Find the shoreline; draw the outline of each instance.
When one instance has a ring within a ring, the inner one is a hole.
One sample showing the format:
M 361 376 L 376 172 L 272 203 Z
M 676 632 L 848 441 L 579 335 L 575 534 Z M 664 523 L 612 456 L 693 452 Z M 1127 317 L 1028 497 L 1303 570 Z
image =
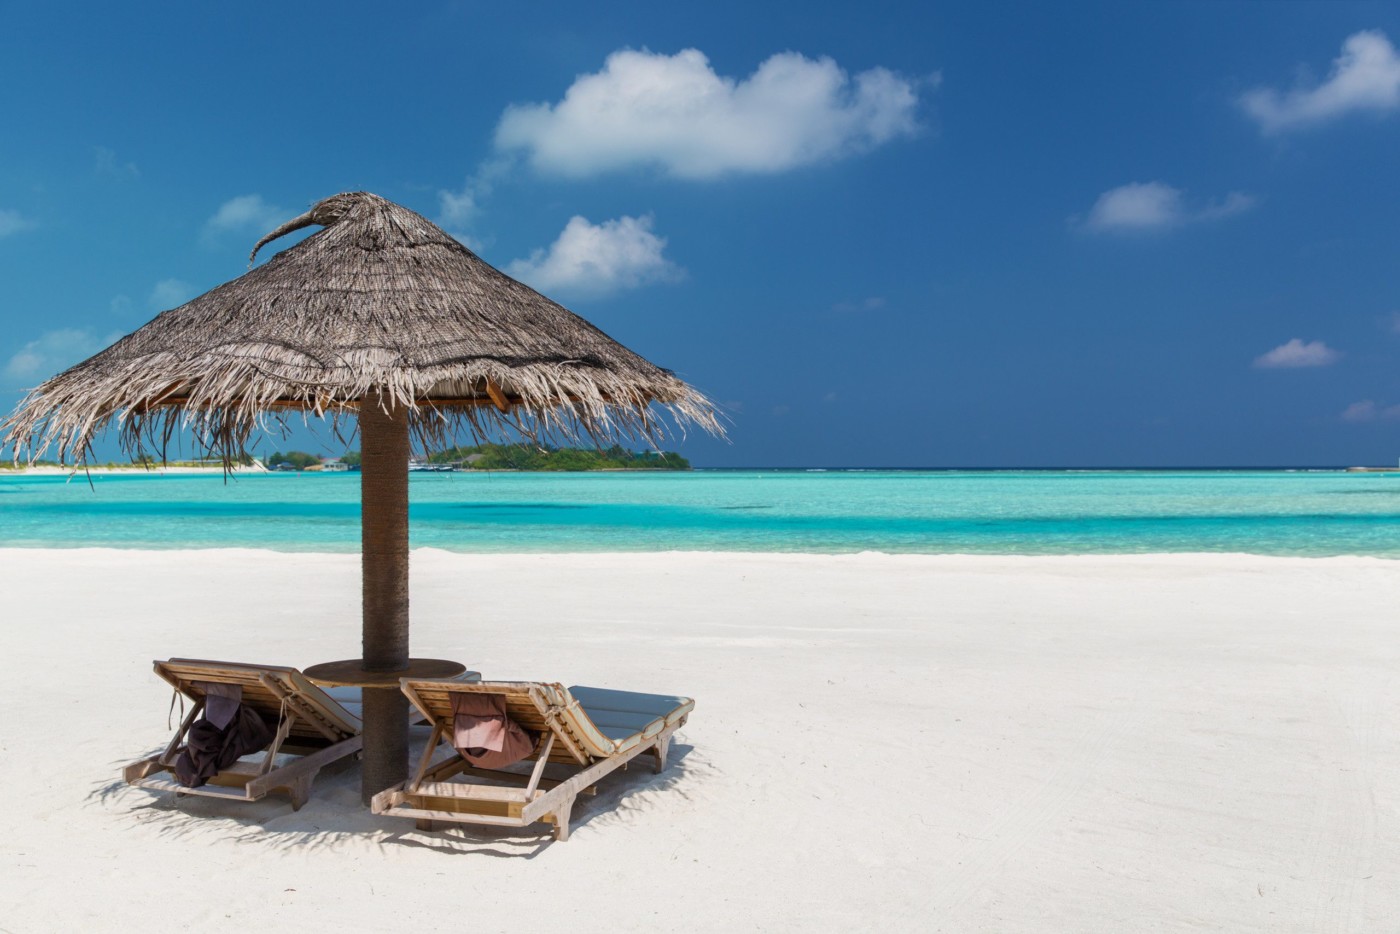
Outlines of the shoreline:
M 411 547 L 410 556 L 423 558 L 537 560 L 568 558 L 634 561 L 682 559 L 828 561 L 890 561 L 906 563 L 1061 563 L 1099 561 L 1109 564 L 1131 564 L 1220 562 L 1225 564 L 1260 563 L 1351 563 L 1395 567 L 1400 558 L 1371 555 L 1271 555 L 1246 552 L 1163 552 L 1030 554 L 959 552 L 942 553 L 866 551 L 836 552 L 713 550 L 597 551 L 458 551 L 431 546 Z M 103 553 L 153 556 L 184 553 L 214 556 L 304 557 L 334 559 L 359 559 L 360 549 L 337 551 L 284 549 L 230 546 L 149 548 L 83 544 L 42 546 L 20 545 L 0 545 L 0 556 L 9 553 Z
M 81 476 L 86 474 L 101 475 L 144 474 L 158 475 L 171 474 L 224 474 L 224 467 L 216 465 L 205 466 L 179 465 L 146 467 L 142 465 L 74 467 L 51 465 L 38 465 L 29 467 L 16 467 L 0 468 L 0 477 L 11 476 Z M 226 473 L 256 475 L 275 472 L 265 468 L 234 465 Z
M 226 471 L 220 466 L 173 465 L 166 467 L 118 466 L 66 467 L 51 465 L 38 465 L 31 467 L 0 467 L 0 476 L 39 476 L 126 475 L 139 474 L 162 475 L 198 475 L 202 474 L 223 475 Z M 546 475 L 569 474 L 607 474 L 630 473 L 655 474 L 683 474 L 696 472 L 694 468 L 609 467 L 584 470 L 528 470 L 516 468 L 435 470 L 429 469 L 410 470 L 409 474 L 537 474 Z M 235 465 L 227 473 L 253 476 L 264 475 L 358 475 L 358 471 L 312 469 L 297 471 Z
M 1168 467 L 1146 466 L 1121 467 L 909 467 L 693 466 L 688 468 L 646 467 L 612 467 L 581 470 L 533 470 L 518 468 L 466 468 L 449 471 L 419 470 L 410 473 L 517 474 L 583 474 L 606 473 L 680 474 L 711 473 L 850 473 L 1013 474 L 1036 473 L 1064 474 L 1277 473 L 1315 474 L 1319 473 L 1400 475 L 1400 466 L 1288 466 Z M 45 464 L 25 467 L 0 466 L 0 476 L 145 473 L 154 474 L 221 474 L 225 470 L 219 465 L 173 464 L 169 466 L 113 465 L 108 464 L 79 467 Z M 253 475 L 288 473 L 330 474 L 357 473 L 353 471 L 317 470 L 287 471 L 237 464 L 227 472 Z
M 652 557 L 711 557 L 736 560 L 764 559 L 861 560 L 903 560 L 909 562 L 1079 562 L 1096 559 L 1111 563 L 1174 562 L 1181 560 L 1258 560 L 1262 562 L 1356 562 L 1385 564 L 1388 568 L 1400 561 L 1400 556 L 1370 555 L 1262 555 L 1256 552 L 1067 552 L 1050 555 L 1029 555 L 1025 553 L 975 552 L 880 552 L 874 549 L 855 552 L 788 552 L 784 550 L 688 549 L 575 552 L 467 552 L 421 544 L 409 550 L 411 556 L 443 555 L 465 559 L 508 557 L 515 559 L 546 559 L 550 557 L 599 557 L 603 559 L 634 560 Z M 93 545 L 0 545 L 0 556 L 7 552 L 104 552 L 158 555 L 187 552 L 199 555 L 247 555 L 337 557 L 359 557 L 360 549 L 337 550 L 260 548 L 232 545 L 172 545 L 167 548 L 143 548 L 136 546 Z

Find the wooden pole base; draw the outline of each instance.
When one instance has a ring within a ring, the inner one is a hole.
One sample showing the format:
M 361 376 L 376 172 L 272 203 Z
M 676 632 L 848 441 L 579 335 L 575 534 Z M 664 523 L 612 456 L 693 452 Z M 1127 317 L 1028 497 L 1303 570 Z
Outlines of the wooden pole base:
M 408 738 L 408 698 L 396 689 L 364 688 L 362 716 L 364 728 L 364 743 L 362 759 L 362 803 L 368 807 L 374 794 L 402 782 L 408 777 L 409 765 Z

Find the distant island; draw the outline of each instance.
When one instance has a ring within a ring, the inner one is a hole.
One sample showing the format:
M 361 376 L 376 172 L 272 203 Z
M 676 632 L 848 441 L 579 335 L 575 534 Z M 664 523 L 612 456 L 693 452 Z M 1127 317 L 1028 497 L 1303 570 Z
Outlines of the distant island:
M 61 463 L 51 459 L 39 459 L 32 461 L 15 461 L 11 459 L 0 459 L 0 471 L 8 471 L 16 474 L 35 473 L 67 473 L 83 472 L 104 473 L 137 472 L 191 473 L 209 471 L 225 472 L 225 463 L 219 458 L 199 459 L 164 460 L 150 455 L 138 455 L 126 461 L 95 461 Z M 232 471 L 265 469 L 250 454 L 233 460 L 226 468 Z
M 450 448 L 410 462 L 410 470 L 447 471 L 458 470 L 503 471 L 555 471 L 690 470 L 690 461 L 674 452 L 632 451 L 618 445 L 605 449 L 558 447 L 543 447 L 521 444 L 483 444 L 472 446 Z M 301 451 L 279 452 L 264 458 L 266 469 L 280 471 L 343 471 L 360 469 L 361 457 L 359 451 L 348 451 L 337 459 L 327 459 Z
M 545 447 L 529 445 L 484 444 L 470 447 L 457 447 L 429 455 L 428 463 L 460 469 L 539 471 L 642 470 L 690 470 L 689 460 L 674 452 L 632 451 L 616 444 L 606 449 L 587 448 Z
M 582 471 L 691 470 L 691 463 L 676 452 L 632 451 L 616 444 L 606 449 L 532 446 L 521 444 L 483 444 L 453 448 L 411 460 L 410 470 L 443 472 L 456 470 L 565 472 Z M 223 471 L 226 465 L 219 459 L 164 461 L 150 455 L 140 455 L 127 462 L 90 463 L 85 465 L 61 465 L 51 460 L 40 460 L 22 465 L 0 458 L 0 471 L 47 473 L 70 473 L 74 471 L 115 472 L 132 471 L 179 472 Z M 229 465 L 233 471 L 320 472 L 359 471 L 361 462 L 360 451 L 348 451 L 338 458 L 294 450 L 285 452 L 278 451 L 258 459 L 246 454 Z

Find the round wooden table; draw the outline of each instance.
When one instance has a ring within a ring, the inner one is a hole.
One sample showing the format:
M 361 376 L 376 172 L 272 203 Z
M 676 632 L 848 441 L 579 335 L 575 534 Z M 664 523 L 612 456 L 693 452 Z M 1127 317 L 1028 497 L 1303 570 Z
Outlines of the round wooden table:
M 410 658 L 408 668 L 392 671 L 365 671 L 362 659 L 350 659 L 322 663 L 303 669 L 303 674 L 311 681 L 321 686 L 369 688 L 374 689 L 398 689 L 402 678 L 423 679 L 452 679 L 460 676 L 467 670 L 464 664 L 442 659 Z

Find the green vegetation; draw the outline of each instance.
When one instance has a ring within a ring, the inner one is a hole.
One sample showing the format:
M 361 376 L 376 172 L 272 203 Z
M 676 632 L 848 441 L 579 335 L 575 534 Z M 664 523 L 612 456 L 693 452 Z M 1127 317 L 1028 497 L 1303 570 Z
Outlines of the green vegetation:
M 477 470 L 553 471 L 637 470 L 689 470 L 691 465 L 687 459 L 674 452 L 631 451 L 617 445 L 604 449 L 541 447 L 531 445 L 484 444 L 475 446 L 456 447 L 433 454 L 428 459 L 428 463 Z M 321 467 L 321 458 L 305 451 L 274 452 L 263 461 L 268 469 L 288 469 L 298 471 Z M 161 462 L 158 458 L 143 454 L 126 463 L 90 464 L 94 467 L 144 469 L 169 467 L 220 467 L 218 460 Z M 348 451 L 338 459 L 353 469 L 361 465 L 360 451 Z M 253 464 L 253 458 L 246 455 L 237 459 L 237 463 L 247 466 Z M 0 470 L 12 469 L 15 465 L 7 459 L 0 462 Z M 40 460 L 34 466 L 60 466 L 52 460 Z
M 223 467 L 223 461 L 217 457 L 203 459 L 175 461 L 163 461 L 157 456 L 151 454 L 143 453 L 132 457 L 131 465 L 150 469 L 164 467 Z M 245 453 L 233 459 L 234 464 L 245 466 L 251 466 L 254 462 L 252 455 Z M 101 466 L 112 468 L 126 465 L 109 463 Z
M 22 461 L 17 464 L 11 459 L 0 460 L 0 470 L 23 470 L 29 467 L 37 467 L 50 468 L 59 467 L 70 470 L 81 470 L 87 468 L 110 470 L 150 470 L 168 467 L 175 468 L 192 468 L 221 469 L 222 463 L 218 458 L 202 460 L 172 460 L 163 462 L 157 457 L 146 454 L 134 456 L 129 462 L 91 462 L 87 464 L 61 463 L 51 459 L 40 459 L 32 462 Z M 245 454 L 234 459 L 234 463 L 244 466 L 251 466 L 255 461 L 251 455 Z
M 61 465 L 52 460 L 37 460 L 31 463 L 24 461 L 17 463 L 8 457 L 0 462 L 0 469 L 7 470 L 23 470 L 31 466 L 40 467 L 47 467 L 72 466 L 70 465 Z
M 485 444 L 468 447 L 457 447 L 433 454 L 427 459 L 433 464 L 460 466 L 465 469 L 485 470 L 559 471 L 622 470 L 657 469 L 690 470 L 690 461 L 673 452 L 634 452 L 617 445 L 604 450 L 571 448 L 541 447 L 530 445 Z
M 315 455 L 299 451 L 275 452 L 265 460 L 265 466 L 269 469 L 277 469 L 285 465 L 297 471 L 303 471 L 310 467 L 320 467 L 321 459 Z

